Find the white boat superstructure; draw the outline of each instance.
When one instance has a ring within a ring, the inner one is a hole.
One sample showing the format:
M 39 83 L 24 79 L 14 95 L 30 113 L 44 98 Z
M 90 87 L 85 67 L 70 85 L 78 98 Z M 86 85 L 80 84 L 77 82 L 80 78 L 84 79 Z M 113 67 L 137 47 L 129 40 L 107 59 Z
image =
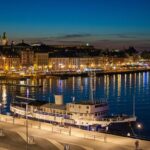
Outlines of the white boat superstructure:
M 63 103 L 63 97 L 60 95 L 56 95 L 55 98 L 55 103 L 51 103 L 36 101 L 32 101 L 27 104 L 28 106 L 28 112 L 26 112 L 26 108 L 25 104 L 19 103 L 12 103 L 10 107 L 11 112 L 22 116 L 29 115 L 27 116 L 34 119 L 43 120 L 49 122 L 53 122 L 63 124 L 67 124 L 79 126 L 91 126 L 97 124 L 97 125 L 101 125 L 103 127 L 107 126 L 112 123 L 130 122 L 135 121 L 136 121 L 136 117 L 131 117 L 123 115 L 121 116 L 107 117 L 108 109 L 108 103 L 103 101 L 97 101 L 93 102 L 89 101 L 75 102 L 67 103 L 65 106 Z

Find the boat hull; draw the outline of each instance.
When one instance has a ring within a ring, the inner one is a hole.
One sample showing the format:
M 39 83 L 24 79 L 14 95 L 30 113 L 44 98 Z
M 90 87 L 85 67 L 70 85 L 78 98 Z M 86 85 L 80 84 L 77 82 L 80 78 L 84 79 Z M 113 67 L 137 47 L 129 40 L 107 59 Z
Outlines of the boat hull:
M 29 112 L 27 113 L 28 118 L 44 121 L 49 122 L 49 123 L 52 122 L 52 123 L 54 122 L 56 123 L 65 125 L 65 124 L 69 125 L 82 126 L 88 127 L 94 125 L 98 125 L 102 127 L 105 127 L 113 123 L 113 124 L 117 123 L 121 123 L 134 122 L 136 121 L 136 117 L 117 118 L 116 120 L 112 119 L 108 120 L 96 121 L 91 120 L 75 119 L 77 120 L 70 118 L 68 117 L 70 116 L 59 115 L 53 114 L 49 114 L 45 112 Z M 10 108 L 11 112 L 18 115 L 25 117 L 26 115 L 26 113 L 25 108 L 23 108 L 16 106 L 12 106 L 11 104 Z

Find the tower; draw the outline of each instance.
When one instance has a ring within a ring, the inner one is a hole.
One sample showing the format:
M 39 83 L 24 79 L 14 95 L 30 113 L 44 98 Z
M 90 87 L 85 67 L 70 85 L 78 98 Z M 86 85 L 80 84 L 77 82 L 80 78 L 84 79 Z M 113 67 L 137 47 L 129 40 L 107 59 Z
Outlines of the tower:
M 2 38 L 2 45 L 4 46 L 8 44 L 8 40 L 6 36 L 6 32 L 4 32 Z

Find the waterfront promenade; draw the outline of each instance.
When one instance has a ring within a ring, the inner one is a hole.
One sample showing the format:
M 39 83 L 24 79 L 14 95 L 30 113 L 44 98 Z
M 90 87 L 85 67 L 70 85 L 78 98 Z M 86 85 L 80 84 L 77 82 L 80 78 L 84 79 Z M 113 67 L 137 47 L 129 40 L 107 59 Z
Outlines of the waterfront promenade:
M 65 144 L 69 144 L 72 147 L 71 150 L 97 150 L 101 149 L 110 150 L 131 150 L 135 149 L 135 143 L 136 139 L 124 137 L 117 136 L 113 135 L 94 132 L 81 130 L 82 129 L 72 128 L 73 127 L 69 128 L 60 127 L 58 126 L 45 123 L 41 123 L 37 121 L 33 121 L 29 120 L 28 122 L 29 136 L 34 138 L 35 144 L 29 144 L 29 149 L 40 149 L 40 147 L 44 147 L 41 149 L 45 149 L 46 150 L 51 148 L 49 147 L 53 147 L 54 150 L 63 150 Z M 26 124 L 26 120 L 21 118 L 17 118 L 13 119 L 13 118 L 14 117 L 1 115 L 0 118 L 0 129 L 4 130 L 4 136 L 6 133 L 6 137 L 10 137 L 10 145 L 13 144 L 11 140 L 12 139 L 14 135 L 15 140 L 14 142 L 18 141 L 25 145 L 26 137 L 26 130 L 25 126 Z M 140 145 L 140 149 L 145 150 L 150 150 L 150 146 L 149 148 L 150 143 L 149 141 L 139 140 Z M 0 147 L 4 148 L 9 150 L 10 148 L 11 147 L 5 145 L 4 143 L 0 142 Z M 11 150 L 17 150 L 17 148 L 13 148 L 15 149 L 11 148 Z M 0 138 L 2 142 L 3 137 L 0 137 Z M 18 146 L 14 143 L 14 147 Z
M 36 79 L 40 78 L 55 77 L 64 77 L 81 76 L 85 77 L 89 76 L 89 72 L 85 72 L 69 71 L 58 71 L 52 70 L 54 71 L 50 71 L 46 73 L 42 72 L 44 73 L 36 73 L 36 72 L 33 74 L 29 74 L 31 73 L 23 75 L 17 74 L 10 74 L 4 73 L 6 74 L 0 74 L 0 79 L 17 79 L 21 80 L 20 79 L 24 80 L 30 78 L 38 78 Z M 128 74 L 133 73 L 146 72 L 150 71 L 150 68 L 137 68 L 135 69 L 121 69 L 109 70 L 105 70 L 96 72 L 96 76 L 106 75 L 121 74 Z

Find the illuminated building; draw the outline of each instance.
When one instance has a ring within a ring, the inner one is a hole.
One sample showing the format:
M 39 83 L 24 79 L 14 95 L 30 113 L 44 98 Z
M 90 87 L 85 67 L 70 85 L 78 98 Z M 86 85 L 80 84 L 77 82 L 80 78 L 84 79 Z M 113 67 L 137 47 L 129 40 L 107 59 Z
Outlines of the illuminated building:
M 21 51 L 21 62 L 22 66 L 32 66 L 34 63 L 34 52 L 28 48 L 26 49 Z
M 9 71 L 10 69 L 17 68 L 15 69 L 19 68 L 20 60 L 20 59 L 19 55 L 18 55 L 14 53 L 10 53 L 4 56 L 0 56 L 0 69 L 4 69 L 5 71 Z
M 36 55 L 35 56 L 34 59 L 35 57 L 34 62 L 37 66 L 42 67 L 48 66 L 49 63 L 48 62 L 49 58 L 48 60 L 49 56 L 49 54 L 44 52 L 38 52 L 34 54 Z

